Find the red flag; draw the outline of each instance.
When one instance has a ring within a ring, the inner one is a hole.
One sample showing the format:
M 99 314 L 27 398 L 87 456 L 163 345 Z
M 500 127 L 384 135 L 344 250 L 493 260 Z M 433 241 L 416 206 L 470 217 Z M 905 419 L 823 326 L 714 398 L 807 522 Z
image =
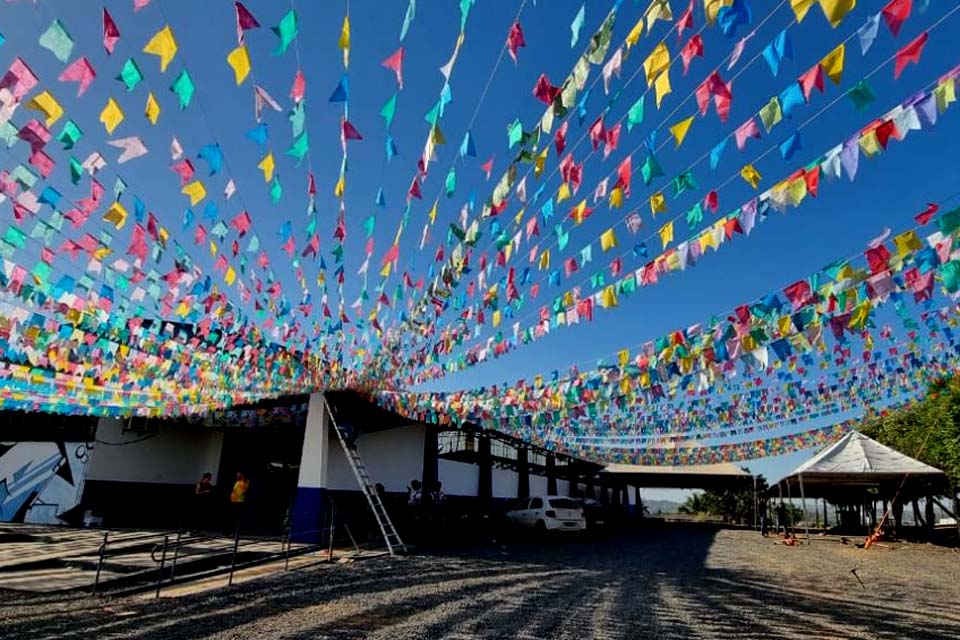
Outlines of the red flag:
M 618 167 L 617 172 L 617 181 L 613 188 L 621 188 L 624 194 L 628 197 L 630 196 L 630 185 L 632 174 L 632 156 L 628 155 L 621 163 Z
M 805 100 L 809 102 L 809 96 L 815 86 L 822 94 L 824 90 L 824 81 L 822 68 L 819 63 L 813 67 L 799 77 L 798 80 L 801 86 Z
M 103 45 L 108 54 L 112 54 L 116 43 L 120 37 L 120 33 L 113 19 L 104 6 L 103 11 Z
M 804 177 L 806 184 L 808 193 L 813 197 L 817 197 L 820 174 L 820 166 L 818 165 L 812 169 L 805 172 Z
M 404 49 L 402 46 L 380 64 L 384 67 L 394 71 L 398 85 L 401 90 L 403 89 L 403 83 L 402 66 L 404 55 Z
M 493 168 L 494 156 L 491 156 L 486 162 L 481 165 L 481 169 L 485 172 L 487 181 L 490 179 Z
M 592 145 L 594 152 L 598 149 L 600 142 L 605 140 L 606 136 L 605 128 L 602 114 L 596 120 L 590 127 L 589 132 Z
M 680 54 L 683 62 L 684 68 L 683 75 L 687 74 L 691 62 L 694 57 L 703 57 L 704 53 L 704 47 L 702 38 L 698 33 L 690 38 L 681 50 Z
M 344 140 L 363 140 L 362 136 L 359 132 L 348 120 L 344 119 L 342 124 L 343 136 Z
M 704 203 L 706 209 L 710 210 L 711 212 L 716 213 L 718 209 L 719 204 L 718 195 L 717 191 L 713 190 L 706 195 Z
M 510 28 L 506 44 L 509 50 L 509 54 L 516 64 L 518 61 L 517 54 L 518 48 L 526 46 L 523 32 L 519 22 L 515 22 Z
M 940 208 L 936 203 L 929 203 L 926 209 L 915 216 L 916 222 L 920 225 L 927 225 Z
M 257 20 L 241 2 L 237 1 L 235 3 L 237 29 L 238 43 L 242 44 L 244 40 L 244 31 L 257 28 L 261 26 Z
M 565 120 L 561 126 L 558 129 L 555 135 L 555 146 L 558 157 L 562 153 L 566 145 L 566 137 L 569 121 Z
M 893 120 L 888 120 L 879 125 L 876 129 L 876 133 L 880 146 L 886 149 L 889 139 L 892 137 L 899 138 L 899 133 Z
M 415 176 L 408 191 L 407 198 L 408 202 L 411 198 L 422 199 L 422 195 L 420 187 L 419 182 Z
M 912 7 L 912 0 L 892 0 L 882 9 L 882 14 L 885 21 L 893 36 L 897 37 L 904 21 L 909 17 Z
M 537 81 L 533 90 L 533 95 L 539 100 L 547 105 L 551 105 L 561 91 L 560 87 L 554 86 L 550 84 L 549 80 L 545 74 L 541 74 Z
M 923 50 L 928 38 L 928 33 L 924 30 L 919 36 L 899 50 L 896 54 L 895 61 L 894 78 L 898 79 L 908 64 L 913 63 L 915 64 L 919 62 Z
M 305 78 L 302 72 L 302 70 L 298 69 L 291 89 L 290 96 L 296 104 L 303 100 L 305 93 Z

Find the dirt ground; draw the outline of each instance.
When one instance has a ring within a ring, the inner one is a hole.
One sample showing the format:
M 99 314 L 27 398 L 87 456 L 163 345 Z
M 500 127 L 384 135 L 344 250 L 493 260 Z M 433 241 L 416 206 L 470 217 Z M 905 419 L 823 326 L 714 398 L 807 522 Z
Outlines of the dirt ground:
M 519 543 L 452 548 L 399 559 L 375 559 L 350 564 L 318 566 L 207 593 L 155 601 L 142 598 L 100 600 L 0 593 L 0 638 L 271 639 L 416 638 L 632 639 L 637 638 L 960 638 L 960 552 L 926 545 L 893 545 L 864 551 L 832 539 L 815 539 L 810 546 L 788 548 L 749 531 L 686 529 L 644 532 L 615 540 L 552 541 L 545 545 Z

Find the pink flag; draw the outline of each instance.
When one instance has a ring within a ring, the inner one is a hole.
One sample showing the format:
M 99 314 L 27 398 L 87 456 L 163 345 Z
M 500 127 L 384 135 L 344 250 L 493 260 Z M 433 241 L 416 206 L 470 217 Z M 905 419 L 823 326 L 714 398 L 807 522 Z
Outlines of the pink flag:
M 556 151 L 558 156 L 562 153 L 566 145 L 566 138 L 569 121 L 565 120 L 558 129 L 555 135 L 555 143 Z
M 136 12 L 145 7 L 149 4 L 150 0 L 134 0 L 133 5 L 134 3 L 134 11 Z
M 809 102 L 809 96 L 815 86 L 822 94 L 824 90 L 824 81 L 822 68 L 819 63 L 813 67 L 799 77 L 798 80 L 801 86 L 805 100 Z
M 79 97 L 85 92 L 96 76 L 96 73 L 89 61 L 84 57 L 80 57 L 66 68 L 60 75 L 58 79 L 63 82 L 79 82 L 77 96 Z
M 703 57 L 704 53 L 704 47 L 702 38 L 698 33 L 689 39 L 680 52 L 684 68 L 683 75 L 687 74 L 691 62 L 694 57 Z
M 545 74 L 541 74 L 537 81 L 533 90 L 533 95 L 539 100 L 548 106 L 552 104 L 561 91 L 560 87 L 553 86 Z
M 693 0 L 691 1 L 688 7 L 679 18 L 676 26 L 677 30 L 678 40 L 682 38 L 683 30 L 694 27 L 693 18 Z
M 755 118 L 751 116 L 751 118 L 739 127 L 735 132 L 735 139 L 738 150 L 742 150 L 743 149 L 748 138 L 760 138 L 760 130 L 756 122 Z
M 48 178 L 55 166 L 55 162 L 46 154 L 40 149 L 35 149 L 28 160 L 30 165 L 36 167 L 43 179 Z
M 255 103 L 255 112 L 256 120 L 260 122 L 262 115 L 263 108 L 265 105 L 271 107 L 275 112 L 280 112 L 283 110 L 280 106 L 263 88 L 257 85 L 254 85 Z
M 882 15 L 890 30 L 893 36 L 897 37 L 904 21 L 909 17 L 912 7 L 912 0 L 892 0 L 882 9 Z
M 398 85 L 401 90 L 403 89 L 403 83 L 402 66 L 404 55 L 404 48 L 401 46 L 390 56 L 382 62 L 382 66 L 391 70 L 394 71 Z
M 481 165 L 481 169 L 485 172 L 487 181 L 489 180 L 493 169 L 494 157 L 495 156 L 491 156 L 486 162 Z
M 185 159 L 171 166 L 171 170 L 178 174 L 181 179 L 181 184 L 187 184 L 192 178 L 195 172 L 194 168 L 189 159 Z
M 0 81 L 0 89 L 6 88 L 10 88 L 14 98 L 18 100 L 31 91 L 37 85 L 38 81 L 37 77 L 21 58 L 17 57 L 11 64 L 3 78 Z
M 261 26 L 257 20 L 241 2 L 237 1 L 235 3 L 237 29 L 238 43 L 242 44 L 244 40 L 244 31 L 257 28 Z
M 120 37 L 120 33 L 113 19 L 104 6 L 103 11 L 103 45 L 108 54 L 112 54 L 116 43 Z
M 236 230 L 241 238 L 251 229 L 252 221 L 248 212 L 244 210 L 235 216 L 229 225 Z

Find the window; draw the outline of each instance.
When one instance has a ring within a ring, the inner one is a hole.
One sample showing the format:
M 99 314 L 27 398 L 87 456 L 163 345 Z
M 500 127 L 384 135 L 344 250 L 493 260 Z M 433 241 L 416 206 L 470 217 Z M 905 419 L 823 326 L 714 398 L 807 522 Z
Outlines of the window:
M 529 509 L 539 509 L 543 508 L 543 502 L 541 498 L 533 498 L 530 503 Z
M 581 506 L 574 500 L 567 498 L 555 498 L 549 500 L 550 506 L 557 509 L 577 509 Z

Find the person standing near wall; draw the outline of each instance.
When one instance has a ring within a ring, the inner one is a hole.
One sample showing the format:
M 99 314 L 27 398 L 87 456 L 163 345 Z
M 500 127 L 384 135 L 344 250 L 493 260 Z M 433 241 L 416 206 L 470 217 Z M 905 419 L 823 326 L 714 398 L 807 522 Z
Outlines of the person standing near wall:
M 213 502 L 213 495 L 214 488 L 212 482 L 212 474 L 209 472 L 205 472 L 195 487 L 195 491 L 192 518 L 192 527 L 196 530 L 201 529 L 210 522 L 210 513 Z

